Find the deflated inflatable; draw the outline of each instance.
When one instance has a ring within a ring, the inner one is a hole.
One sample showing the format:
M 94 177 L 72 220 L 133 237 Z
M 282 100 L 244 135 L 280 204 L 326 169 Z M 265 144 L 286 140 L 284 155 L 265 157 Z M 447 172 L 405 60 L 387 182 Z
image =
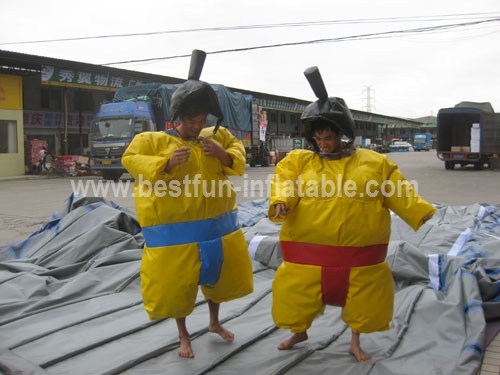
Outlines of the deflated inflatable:
M 232 343 L 217 341 L 207 327 L 208 308 L 200 293 L 195 309 L 189 318 L 195 345 L 199 348 L 193 361 L 178 357 L 179 338 L 175 319 L 150 321 L 143 307 L 139 274 L 144 241 L 135 213 L 102 198 L 71 196 L 44 224 L 42 229 L 20 243 L 0 249 L 0 372 L 7 374 L 42 374 L 46 375 L 87 374 L 163 374 L 168 368 L 168 374 L 311 374 L 326 373 L 371 375 L 432 374 L 477 375 L 484 357 L 483 373 L 488 365 L 486 347 L 500 330 L 500 205 L 449 206 L 437 204 L 437 213 L 416 232 L 397 216 L 392 216 L 392 227 L 387 260 L 391 267 L 395 285 L 394 314 L 388 331 L 362 336 L 364 348 L 374 357 L 372 361 L 360 363 L 348 352 L 352 333 L 341 319 L 341 307 L 327 306 L 308 331 L 309 339 L 292 350 L 280 351 L 275 346 L 288 337 L 290 332 L 277 329 L 271 317 L 271 288 L 276 269 L 282 261 L 279 238 L 280 225 L 267 219 L 268 199 L 245 202 L 238 207 L 239 220 L 253 256 L 254 293 L 220 306 L 220 320 L 237 335 Z

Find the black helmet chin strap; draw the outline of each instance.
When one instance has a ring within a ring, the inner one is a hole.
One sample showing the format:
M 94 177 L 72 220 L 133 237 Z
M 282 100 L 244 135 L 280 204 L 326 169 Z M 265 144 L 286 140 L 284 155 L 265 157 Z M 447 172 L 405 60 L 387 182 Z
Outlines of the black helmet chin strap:
M 317 154 L 321 157 L 327 160 L 337 160 L 350 156 L 355 152 L 355 148 L 353 143 L 352 141 L 347 143 L 343 143 L 342 149 L 341 150 L 336 152 L 330 153 L 321 152 L 321 150 L 317 151 Z

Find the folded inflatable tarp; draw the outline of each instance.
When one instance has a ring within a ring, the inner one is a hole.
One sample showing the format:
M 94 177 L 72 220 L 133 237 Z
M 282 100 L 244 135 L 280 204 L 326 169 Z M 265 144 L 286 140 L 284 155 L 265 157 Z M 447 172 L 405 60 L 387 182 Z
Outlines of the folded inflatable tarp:
M 362 347 L 373 356 L 371 361 L 359 364 L 349 352 L 350 331 L 340 319 L 340 307 L 327 307 L 323 315 L 317 318 L 309 331 L 309 340 L 287 351 L 280 351 L 275 347 L 291 333 L 276 328 L 271 317 L 271 288 L 275 270 L 280 263 L 279 226 L 266 218 L 268 200 L 263 199 L 240 204 L 239 217 L 253 258 L 254 276 L 254 292 L 250 295 L 221 305 L 220 316 L 224 325 L 237 335 L 233 343 L 228 343 L 208 331 L 208 308 L 200 293 L 194 313 L 186 319 L 196 357 L 182 360 L 177 354 L 178 342 L 175 320 L 149 321 L 141 301 L 139 269 L 144 241 L 134 213 L 104 199 L 80 197 L 71 195 L 42 229 L 23 242 L 0 250 L 0 374 L 7 374 L 232 374 L 236 373 L 269 374 L 333 373 L 338 374 L 476 374 L 485 348 L 487 322 L 500 319 L 500 207 L 483 205 L 459 206 L 440 205 L 435 216 L 416 233 L 398 217 L 393 217 L 392 235 L 387 258 L 392 268 L 396 287 L 394 316 L 390 330 L 361 336 Z

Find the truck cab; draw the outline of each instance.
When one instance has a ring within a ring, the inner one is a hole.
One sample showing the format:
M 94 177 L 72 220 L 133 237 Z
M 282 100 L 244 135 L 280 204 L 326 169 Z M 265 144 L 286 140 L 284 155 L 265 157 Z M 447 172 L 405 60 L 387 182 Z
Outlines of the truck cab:
M 130 102 L 107 103 L 102 105 L 90 127 L 90 145 L 91 151 L 90 165 L 91 169 L 102 173 L 103 179 L 117 181 L 126 170 L 121 163 L 121 158 L 125 150 L 129 145 L 135 135 L 147 131 L 155 131 L 156 129 L 153 110 L 150 103 L 146 101 L 128 101 Z
M 428 151 L 430 150 L 432 145 L 432 141 L 431 134 L 429 133 L 418 133 L 413 136 L 415 137 L 414 138 L 413 147 L 415 151 Z

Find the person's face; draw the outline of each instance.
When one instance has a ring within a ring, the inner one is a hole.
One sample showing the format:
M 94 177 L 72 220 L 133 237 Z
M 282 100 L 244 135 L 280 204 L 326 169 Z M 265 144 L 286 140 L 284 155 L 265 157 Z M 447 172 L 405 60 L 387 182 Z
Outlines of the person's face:
M 202 129 L 206 126 L 208 114 L 204 113 L 206 114 L 202 114 L 194 116 L 180 116 L 181 124 L 178 129 L 181 134 L 184 138 L 197 138 L 199 135 Z
M 326 153 L 332 153 L 340 150 L 341 146 L 341 139 L 343 135 L 340 131 L 338 135 L 332 130 L 322 130 L 314 133 L 314 137 L 313 137 L 321 151 L 321 152 Z

